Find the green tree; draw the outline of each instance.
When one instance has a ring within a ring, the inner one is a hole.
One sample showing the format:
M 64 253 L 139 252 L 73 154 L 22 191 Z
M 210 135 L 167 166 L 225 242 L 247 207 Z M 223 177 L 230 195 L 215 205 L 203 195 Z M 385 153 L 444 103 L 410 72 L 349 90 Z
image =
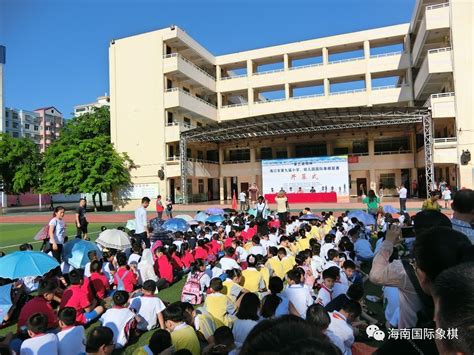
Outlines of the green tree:
M 21 194 L 38 188 L 41 169 L 41 156 L 35 143 L 26 138 L 14 138 L 7 134 L 0 134 L 0 178 L 3 182 L 4 190 L 7 194 Z
M 131 183 L 130 171 L 136 167 L 126 153 L 121 154 L 116 152 L 110 141 L 110 118 L 108 108 L 104 107 L 96 110 L 92 113 L 71 119 L 66 125 L 59 139 L 52 144 L 46 151 L 44 158 L 44 173 L 42 177 L 41 191 L 49 193 L 63 193 L 67 194 L 82 193 L 92 193 L 94 206 L 97 207 L 95 198 L 98 194 L 102 208 L 101 192 L 113 193 L 118 190 L 129 187 Z

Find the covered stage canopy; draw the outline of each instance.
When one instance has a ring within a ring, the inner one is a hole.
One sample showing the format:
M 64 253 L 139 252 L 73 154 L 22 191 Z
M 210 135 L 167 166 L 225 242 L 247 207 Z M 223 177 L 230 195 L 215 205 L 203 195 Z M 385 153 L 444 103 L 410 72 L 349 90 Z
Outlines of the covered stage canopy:
M 246 139 L 251 140 L 264 137 L 274 137 L 305 133 L 327 132 L 358 128 L 382 127 L 395 126 L 414 125 L 419 123 L 423 125 L 425 152 L 426 184 L 429 193 L 433 187 L 433 132 L 431 112 L 428 108 L 404 107 L 389 108 L 383 107 L 353 107 L 349 108 L 339 108 L 285 112 L 244 118 L 213 123 L 181 133 L 180 140 L 181 186 L 184 201 L 186 201 L 187 191 L 186 147 L 188 142 L 203 142 L 224 143 L 229 141 Z

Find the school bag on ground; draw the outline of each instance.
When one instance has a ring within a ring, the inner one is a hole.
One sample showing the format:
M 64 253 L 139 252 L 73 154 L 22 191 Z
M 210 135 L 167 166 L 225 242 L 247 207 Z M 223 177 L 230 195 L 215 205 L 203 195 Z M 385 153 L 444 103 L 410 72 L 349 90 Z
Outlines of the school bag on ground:
M 200 280 L 205 273 L 201 272 L 192 274 L 188 281 L 184 284 L 181 297 L 181 302 L 189 302 L 190 304 L 197 305 L 202 303 L 202 295 L 200 283 Z

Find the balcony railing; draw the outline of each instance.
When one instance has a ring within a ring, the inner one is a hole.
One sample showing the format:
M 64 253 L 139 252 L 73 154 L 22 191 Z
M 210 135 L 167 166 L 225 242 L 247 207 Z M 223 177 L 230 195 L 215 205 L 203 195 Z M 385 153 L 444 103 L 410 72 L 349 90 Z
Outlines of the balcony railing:
M 370 58 L 375 58 L 391 56 L 403 54 L 405 52 L 401 51 L 396 51 L 394 52 L 384 53 L 372 55 L 371 54 Z
M 203 159 L 193 158 L 189 158 L 188 156 L 187 161 L 190 162 L 194 162 L 208 164 L 219 164 L 219 162 L 217 161 Z M 180 160 L 180 156 L 178 156 L 174 155 L 176 156 L 171 156 L 167 157 L 166 161 L 169 162 L 179 162 Z
M 363 60 L 366 58 L 364 57 L 357 57 L 355 58 L 350 58 L 338 60 L 328 62 L 329 65 L 340 63 L 354 61 L 358 61 Z
M 411 150 L 407 150 L 399 149 L 401 150 L 392 151 L 388 151 L 374 152 L 374 155 L 388 155 L 405 154 L 412 153 L 412 151 Z
M 250 160 L 234 160 L 232 161 L 224 161 L 223 164 L 235 164 L 246 163 L 250 163 Z
M 176 57 L 180 59 L 189 64 L 202 73 L 207 76 L 214 80 L 216 80 L 216 78 L 209 73 L 192 62 L 180 54 L 178 53 L 173 53 L 171 54 L 166 55 L 162 56 L 165 58 L 169 58 Z
M 447 138 L 434 138 L 434 140 L 433 140 L 435 144 L 438 143 L 453 143 L 457 142 L 457 137 L 449 137 Z
M 165 91 L 166 92 L 173 92 L 177 91 L 187 95 L 197 100 L 214 108 L 218 108 L 216 106 L 209 102 L 194 95 L 180 88 L 170 88 Z
M 221 76 L 221 80 L 228 80 L 238 78 L 247 77 L 247 74 L 241 74 L 239 75 L 233 75 L 222 77 Z
M 261 75 L 269 74 L 271 73 L 282 72 L 285 70 L 283 69 L 273 69 L 275 70 L 270 70 L 266 71 L 258 72 L 253 73 L 252 75 L 256 76 Z
M 323 93 L 318 93 L 316 94 L 307 95 L 291 97 L 290 96 L 290 100 L 298 100 L 302 99 L 311 98 L 320 97 L 326 95 Z
M 291 67 L 290 66 L 289 70 L 295 70 L 307 68 L 321 66 L 323 65 L 322 61 L 321 63 L 315 63 L 306 65 Z
M 330 92 L 329 96 L 330 95 L 337 95 L 348 94 L 352 93 L 365 92 L 366 90 L 366 88 L 361 88 L 363 89 L 358 89 L 348 90 L 336 92 Z
M 448 97 L 453 97 L 455 96 L 455 92 L 449 92 L 447 93 L 441 93 L 433 94 L 429 97 L 431 97 L 431 99 L 437 98 Z
M 182 127 L 186 129 L 191 129 L 196 128 L 196 127 L 186 123 L 182 122 L 175 121 L 173 122 L 169 122 L 165 125 L 170 126 L 178 126 Z
M 259 101 L 256 101 L 253 103 L 258 104 L 262 104 L 274 102 L 284 101 L 287 99 L 285 98 L 280 98 L 278 99 L 271 99 Z
M 380 86 L 372 87 L 372 90 L 381 90 L 397 88 L 407 87 L 410 85 L 406 84 L 399 85 L 395 84 L 390 85 Z
M 442 48 L 432 49 L 428 50 L 428 52 L 429 54 L 445 52 L 448 52 L 452 50 L 452 48 L 450 47 L 446 47 Z
M 438 4 L 437 4 L 426 6 L 425 9 L 427 11 L 440 8 L 449 7 L 449 2 L 444 3 Z
M 245 103 L 241 103 L 226 105 L 220 107 L 222 108 L 228 108 L 235 107 L 246 106 L 249 104 L 246 102 Z

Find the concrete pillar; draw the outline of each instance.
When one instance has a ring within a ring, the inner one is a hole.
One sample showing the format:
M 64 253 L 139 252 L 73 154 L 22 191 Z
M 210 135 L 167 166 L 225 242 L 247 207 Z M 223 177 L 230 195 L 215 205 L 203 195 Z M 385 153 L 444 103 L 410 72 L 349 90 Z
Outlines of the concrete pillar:
M 288 145 L 287 148 L 287 154 L 288 158 L 293 158 L 295 155 L 295 151 L 294 146 L 290 145 Z
M 325 47 L 323 48 L 322 49 L 322 55 L 323 65 L 327 65 L 329 62 L 329 53 L 327 48 Z
M 289 70 L 289 69 L 291 66 L 291 60 L 288 55 L 289 54 L 285 53 L 283 58 L 284 60 L 284 69 L 285 71 Z
M 221 80 L 221 67 L 220 65 L 216 65 L 216 80 Z
M 225 198 L 224 193 L 224 177 L 219 177 L 219 197 L 220 201 L 224 201 Z
M 377 191 L 377 183 L 375 169 L 374 170 L 373 168 L 369 170 L 369 188 L 375 191 Z
M 369 138 L 368 143 L 368 150 L 369 156 L 374 156 L 374 140 L 371 138 Z
M 228 199 L 232 199 L 232 181 L 231 177 L 226 177 L 227 190 L 227 194 L 226 198 Z
M 217 93 L 217 107 L 220 109 L 222 106 L 222 95 L 221 93 Z
M 290 84 L 289 83 L 285 83 L 285 99 L 288 100 L 291 96 L 292 98 L 292 91 L 290 87 Z
M 249 105 L 253 105 L 254 103 L 254 89 L 250 87 L 248 89 L 248 103 Z
M 255 147 L 251 147 L 249 148 L 250 150 L 250 162 L 253 163 L 256 161 L 256 151 Z
M 326 97 L 330 95 L 330 82 L 328 78 L 325 78 L 324 81 L 324 94 Z
M 250 59 L 248 59 L 247 62 L 247 76 L 249 77 L 253 75 L 254 69 L 254 65 L 252 60 Z
M 367 98 L 367 106 L 372 106 L 371 99 L 372 84 L 371 82 L 370 61 L 370 43 L 367 39 L 363 44 L 364 46 L 364 54 L 366 66 L 365 81 L 366 92 Z
M 334 145 L 332 141 L 327 141 L 329 142 L 326 142 L 327 151 L 327 155 L 330 156 L 334 155 Z

